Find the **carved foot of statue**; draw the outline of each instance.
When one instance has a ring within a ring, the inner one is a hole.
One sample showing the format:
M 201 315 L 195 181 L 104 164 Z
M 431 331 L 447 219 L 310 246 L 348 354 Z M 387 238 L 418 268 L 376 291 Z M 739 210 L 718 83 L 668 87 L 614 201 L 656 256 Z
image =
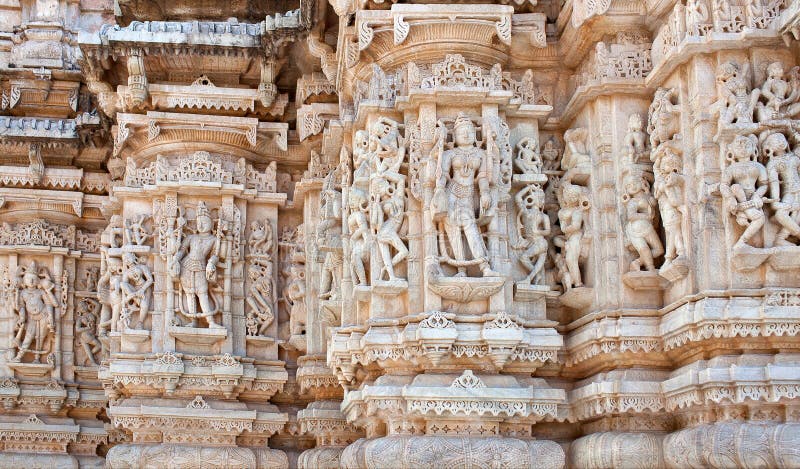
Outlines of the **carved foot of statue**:
M 482 273 L 484 277 L 494 277 L 502 275 L 488 267 L 486 267 L 482 269 Z
M 225 329 L 225 327 L 223 325 L 219 324 L 214 321 L 210 319 L 209 320 L 209 328 L 220 329 Z

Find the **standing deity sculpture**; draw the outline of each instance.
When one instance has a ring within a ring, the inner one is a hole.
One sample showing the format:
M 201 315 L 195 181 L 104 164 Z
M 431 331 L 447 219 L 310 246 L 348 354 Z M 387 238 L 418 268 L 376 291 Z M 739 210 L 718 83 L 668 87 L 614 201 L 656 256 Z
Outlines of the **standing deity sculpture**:
M 120 318 L 123 304 L 123 297 L 121 283 L 123 268 L 123 263 L 120 257 L 106 257 L 105 268 L 98 282 L 98 295 L 101 305 L 101 313 L 100 320 L 98 324 L 98 335 L 102 337 L 107 335 L 109 331 L 116 331 L 118 319 Z
M 350 266 L 352 270 L 352 276 L 355 286 L 361 286 L 369 284 L 366 272 L 366 267 L 369 257 L 372 236 L 366 214 L 367 207 L 367 198 L 363 191 L 352 186 L 349 193 L 349 211 L 347 223 L 350 236 Z
M 558 192 L 560 209 L 558 213 L 559 224 L 564 236 L 562 249 L 566 270 L 569 275 L 571 287 L 583 287 L 580 263 L 583 257 L 584 234 L 586 215 L 590 206 L 588 189 L 582 186 L 573 184 L 567 181 L 562 181 Z
M 15 310 L 16 314 L 15 333 L 13 344 L 17 351 L 16 355 L 11 357 L 11 362 L 20 362 L 26 353 L 33 354 L 33 363 L 40 363 L 42 355 L 46 355 L 52 352 L 58 303 L 54 291 L 55 286 L 46 268 L 39 269 L 34 261 L 29 266 L 23 270 L 18 282 L 17 299 Z
M 626 246 L 638 256 L 630 265 L 630 271 L 637 272 L 643 268 L 649 272 L 655 271 L 654 259 L 664 254 L 664 247 L 655 228 L 655 220 L 657 201 L 650 193 L 650 186 L 647 180 L 642 176 L 630 174 L 624 180 L 624 191 L 623 200 L 625 208 L 625 224 L 624 229 L 626 237 Z
M 95 331 L 97 323 L 97 313 L 100 305 L 94 300 L 90 298 L 84 298 L 79 301 L 76 310 L 76 319 L 75 328 L 76 340 L 84 352 L 86 365 L 98 366 L 96 356 L 102 349 L 102 345 L 95 335 Z
M 191 326 L 196 327 L 198 318 L 205 318 L 210 328 L 222 328 L 226 327 L 215 322 L 214 316 L 218 313 L 220 301 L 215 295 L 212 299 L 211 284 L 216 282 L 217 265 L 221 248 L 219 238 L 212 233 L 213 222 L 209 211 L 204 203 L 200 202 L 197 207 L 196 218 L 196 225 L 197 233 L 186 236 L 169 264 L 169 271 L 173 278 L 178 278 L 181 292 L 180 313 L 191 320 Z M 200 311 L 196 310 L 199 301 Z
M 489 256 L 479 227 L 488 224 L 495 215 L 496 207 L 496 198 L 493 192 L 492 155 L 477 145 L 475 123 L 465 115 L 461 114 L 456 118 L 453 128 L 454 147 L 444 151 L 446 132 L 444 123 L 440 121 L 438 125 L 440 132 L 439 139 L 434 148 L 433 159 L 438 162 L 436 182 L 432 205 L 433 219 L 438 225 L 438 230 L 441 261 L 456 268 L 456 277 L 467 276 L 467 266 L 478 265 L 484 277 L 499 275 L 490 268 Z M 469 258 L 464 248 L 464 238 L 471 253 Z M 491 145 L 486 146 L 493 149 Z
M 647 152 L 647 135 L 643 130 L 644 125 L 642 117 L 639 113 L 634 113 L 629 116 L 628 125 L 628 130 L 624 138 L 623 144 L 625 148 L 625 164 L 636 164 L 642 162 Z
M 292 335 L 301 335 L 305 333 L 306 315 L 305 297 L 306 291 L 306 286 L 304 266 L 300 264 L 293 264 L 290 268 L 290 278 L 285 293 L 284 293 L 290 305 L 290 329 Z
M 123 330 L 130 327 L 134 312 L 139 312 L 133 329 L 143 329 L 145 321 L 150 310 L 150 289 L 155 282 L 150 268 L 145 264 L 140 263 L 138 258 L 134 253 L 126 252 L 123 256 L 123 263 L 124 269 L 120 281 L 120 286 L 122 293 L 122 307 L 118 329 Z
M 766 167 L 769 185 L 769 193 L 771 201 L 771 206 L 775 213 L 773 217 L 780 227 L 774 242 L 776 246 L 794 246 L 787 238 L 791 237 L 800 238 L 800 196 L 800 157 L 790 150 L 788 141 L 782 133 L 775 132 L 770 134 L 763 139 L 762 152 L 767 161 Z
M 321 196 L 321 206 L 320 210 L 322 219 L 318 226 L 317 233 L 317 239 L 321 250 L 325 251 L 325 255 L 320 280 L 319 298 L 326 300 L 338 300 L 344 261 L 341 246 L 342 220 L 342 195 L 335 187 L 333 171 L 325 179 Z
M 759 233 L 766 221 L 763 206 L 766 201 L 764 196 L 769 188 L 767 170 L 758 160 L 757 138 L 753 135 L 747 137 L 738 135 L 728 147 L 727 157 L 729 164 L 723 172 L 720 184 L 720 191 L 728 211 L 735 219 L 738 225 L 744 227 L 744 231 L 734 245 L 734 249 L 743 247 L 749 244 L 752 237 Z
M 682 160 L 677 150 L 671 145 L 667 144 L 660 147 L 655 154 L 655 162 L 654 166 L 655 174 L 654 195 L 658 201 L 666 239 L 665 248 L 665 261 L 661 269 L 667 269 L 676 258 L 684 258 L 686 254 L 684 234 L 684 219 L 686 211 L 685 190 L 685 177 L 682 173 Z
M 548 245 L 546 237 L 550 235 L 550 219 L 543 209 L 545 201 L 545 195 L 539 184 L 530 184 L 516 194 L 515 199 L 518 212 L 517 217 L 517 233 L 521 242 L 517 249 L 524 249 L 518 260 L 529 273 L 520 283 L 527 284 L 544 285 L 544 266 L 548 252 Z

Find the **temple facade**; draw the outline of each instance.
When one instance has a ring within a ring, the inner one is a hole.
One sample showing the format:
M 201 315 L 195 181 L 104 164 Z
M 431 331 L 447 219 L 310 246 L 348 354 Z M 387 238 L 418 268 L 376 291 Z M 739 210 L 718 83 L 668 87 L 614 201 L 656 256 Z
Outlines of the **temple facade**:
M 0 468 L 287 468 L 314 469 L 800 467 L 800 40 L 800 3 L 796 0 L 522 0 L 434 2 L 367 0 L 1 0 L 0 22 Z

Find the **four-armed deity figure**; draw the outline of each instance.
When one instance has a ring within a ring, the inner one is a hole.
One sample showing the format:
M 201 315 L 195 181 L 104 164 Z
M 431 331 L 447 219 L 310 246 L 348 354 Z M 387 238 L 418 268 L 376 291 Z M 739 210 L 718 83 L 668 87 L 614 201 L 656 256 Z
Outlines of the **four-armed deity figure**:
M 204 203 L 200 202 L 197 207 L 196 218 L 197 233 L 186 236 L 179 249 L 172 258 L 169 267 L 170 275 L 179 278 L 180 287 L 185 303 L 181 302 L 181 314 L 191 319 L 191 323 L 193 327 L 197 325 L 197 319 L 201 317 L 205 318 L 211 328 L 224 328 L 213 319 L 218 310 L 219 304 L 216 298 L 212 300 L 210 289 L 210 283 L 216 279 L 216 271 L 219 260 L 220 243 L 217 237 L 212 233 L 213 222 L 209 211 Z M 200 312 L 197 311 L 197 301 L 200 306 Z
M 466 268 L 477 263 L 484 277 L 498 275 L 490 266 L 488 254 L 479 226 L 487 224 L 494 215 L 495 202 L 492 192 L 492 157 L 477 145 L 475 125 L 470 118 L 462 114 L 457 117 L 453 126 L 454 148 L 442 152 L 443 141 L 440 135 L 438 156 L 439 164 L 432 209 L 434 220 L 439 224 L 440 248 L 440 255 L 445 262 L 457 268 L 457 276 L 462 277 L 467 275 Z M 467 255 L 464 248 L 464 237 L 471 253 L 471 260 Z M 449 245 L 453 258 L 446 252 Z M 439 122 L 440 129 L 444 129 L 444 124 Z M 476 195 L 479 201 L 476 207 Z M 442 241 L 446 235 L 447 242 Z

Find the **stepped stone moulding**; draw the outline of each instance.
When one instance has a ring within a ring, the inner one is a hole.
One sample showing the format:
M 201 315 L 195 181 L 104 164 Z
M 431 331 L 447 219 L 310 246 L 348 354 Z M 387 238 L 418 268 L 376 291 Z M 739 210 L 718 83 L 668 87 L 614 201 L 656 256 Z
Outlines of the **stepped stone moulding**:
M 460 468 L 798 467 L 800 407 L 800 6 L 789 0 L 521 1 L 440 3 L 337 0 L 130 1 L 12 0 L 0 6 L 0 467 L 16 467 Z

